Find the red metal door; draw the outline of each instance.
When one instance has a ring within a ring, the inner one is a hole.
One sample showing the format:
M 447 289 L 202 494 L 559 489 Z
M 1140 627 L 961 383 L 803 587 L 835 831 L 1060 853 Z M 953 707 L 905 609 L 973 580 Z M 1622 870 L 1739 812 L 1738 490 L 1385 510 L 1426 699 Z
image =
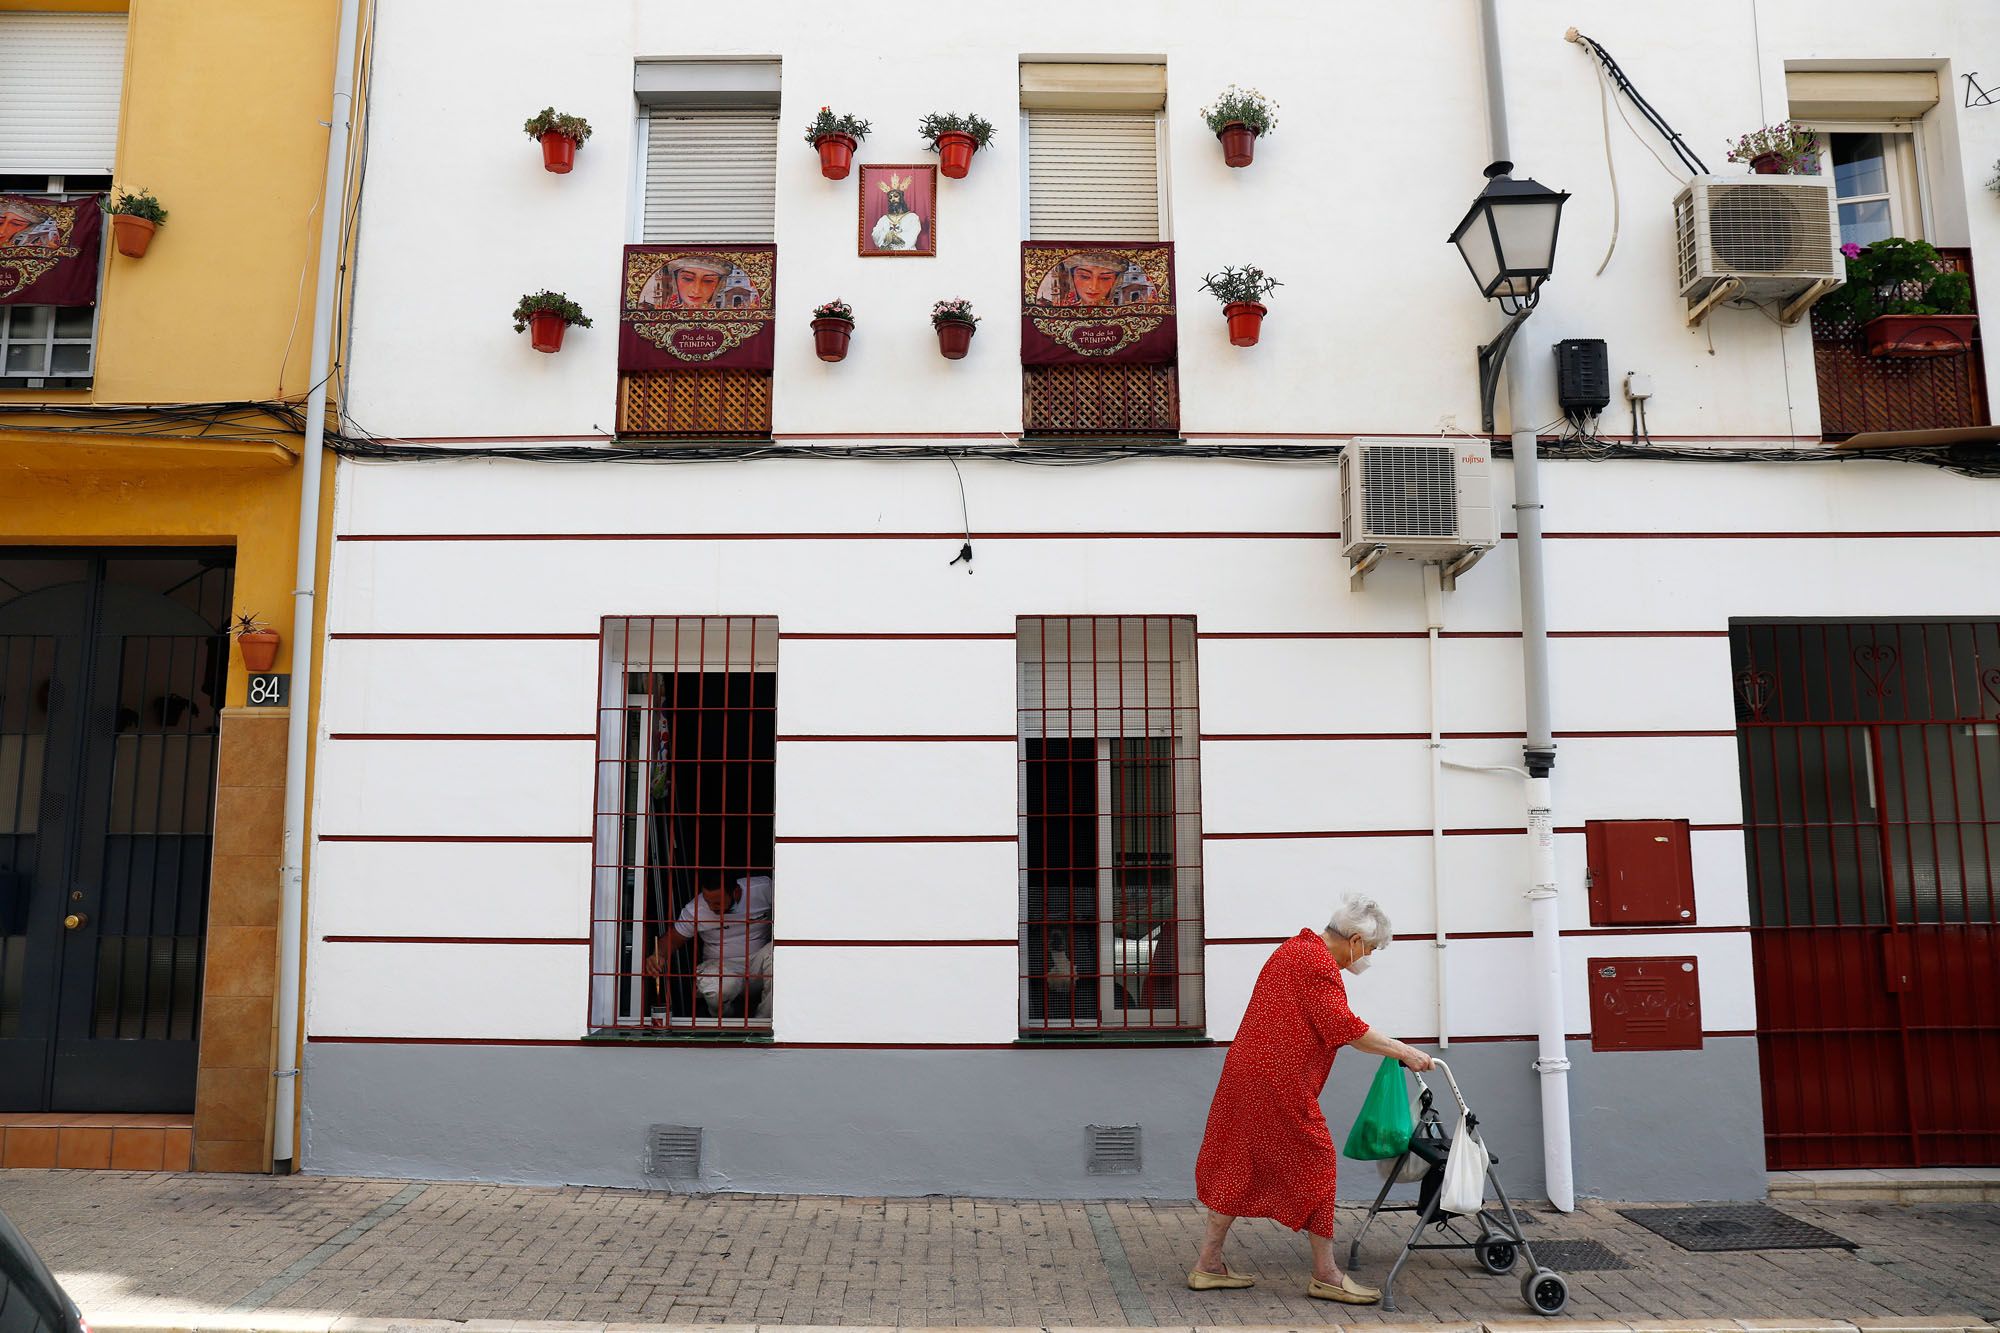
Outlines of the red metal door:
M 2000 848 L 2000 624 L 1985 622 L 1790 623 L 1737 625 L 1732 631 L 1768 1160 L 1770 1168 L 1990 1165 L 2000 1161 L 2000 917 L 1996 917 L 1996 848 Z

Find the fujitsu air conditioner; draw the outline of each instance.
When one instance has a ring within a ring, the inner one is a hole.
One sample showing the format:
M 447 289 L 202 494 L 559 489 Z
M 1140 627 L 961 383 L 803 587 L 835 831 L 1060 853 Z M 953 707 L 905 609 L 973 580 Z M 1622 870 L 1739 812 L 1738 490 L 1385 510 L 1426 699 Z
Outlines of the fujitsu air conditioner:
M 1443 565 L 1447 579 L 1454 579 L 1498 542 L 1498 521 L 1493 501 L 1490 450 L 1486 440 L 1355 439 L 1342 450 L 1340 464 L 1342 552 L 1350 563 L 1355 585 L 1385 555 Z
M 1821 297 L 1841 285 L 1845 276 L 1834 182 L 1830 176 L 1764 175 L 1721 176 L 1696 176 L 1674 201 L 1679 288 L 1688 305 L 1687 324 L 1698 325 L 1718 304 L 1729 300 L 1776 304 L 1784 323 L 1797 323 Z

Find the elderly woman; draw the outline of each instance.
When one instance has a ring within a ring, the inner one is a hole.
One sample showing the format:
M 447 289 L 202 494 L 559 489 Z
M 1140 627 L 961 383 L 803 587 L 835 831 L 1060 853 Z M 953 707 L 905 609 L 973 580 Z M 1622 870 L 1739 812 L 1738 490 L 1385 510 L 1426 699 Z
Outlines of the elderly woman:
M 1319 1100 L 1337 1050 L 1348 1045 L 1366 1053 L 1393 1057 L 1419 1073 L 1432 1067 L 1430 1057 L 1371 1028 L 1350 1010 L 1341 973 L 1365 971 L 1371 955 L 1391 943 L 1391 926 L 1379 905 L 1367 897 L 1347 895 L 1322 933 L 1305 930 L 1276 949 L 1261 971 L 1219 1080 L 1196 1167 L 1197 1196 L 1210 1209 L 1204 1243 L 1186 1284 L 1195 1291 L 1251 1287 L 1255 1278 L 1230 1272 L 1221 1254 L 1229 1229 L 1238 1217 L 1267 1217 L 1309 1234 L 1314 1268 L 1307 1296 L 1350 1304 L 1374 1304 L 1381 1294 L 1340 1271 L 1333 1251 L 1337 1158 Z

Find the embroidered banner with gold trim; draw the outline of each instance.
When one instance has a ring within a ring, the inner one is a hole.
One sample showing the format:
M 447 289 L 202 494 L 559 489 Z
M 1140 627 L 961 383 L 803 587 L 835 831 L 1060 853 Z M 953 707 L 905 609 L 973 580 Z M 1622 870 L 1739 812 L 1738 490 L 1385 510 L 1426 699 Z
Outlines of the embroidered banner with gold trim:
M 619 339 L 620 370 L 721 369 L 768 370 L 773 366 L 776 246 L 746 244 L 729 246 L 630 245 L 624 248 Z
M 0 194 L 0 305 L 91 306 L 97 301 L 102 213 L 100 197 L 94 195 L 62 202 L 43 196 Z
M 1022 244 L 1022 363 L 1029 366 L 1110 362 L 1157 364 L 1175 361 L 1177 343 L 1172 243 L 1162 242 L 1122 242 L 1100 243 L 1031 241 Z

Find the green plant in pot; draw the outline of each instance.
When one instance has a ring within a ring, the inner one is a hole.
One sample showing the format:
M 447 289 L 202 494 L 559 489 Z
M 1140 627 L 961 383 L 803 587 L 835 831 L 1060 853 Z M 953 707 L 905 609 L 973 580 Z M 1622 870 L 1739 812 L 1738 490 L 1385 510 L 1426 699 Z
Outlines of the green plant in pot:
M 814 334 L 816 355 L 824 362 L 838 362 L 845 358 L 854 327 L 854 313 L 851 304 L 837 298 L 814 307 L 811 325 Z
M 947 359 L 957 360 L 965 357 L 974 334 L 979 317 L 973 313 L 972 303 L 967 298 L 951 298 L 933 303 L 932 321 L 939 340 L 941 354 Z
M 1739 137 L 1726 154 L 1729 161 L 1749 164 L 1754 174 L 1787 174 L 1820 175 L 1818 139 L 1813 131 L 1793 123 L 1783 122 L 1776 125 L 1761 128 Z
M 1255 266 L 1246 265 L 1241 267 L 1227 266 L 1218 273 L 1205 275 L 1200 286 L 1215 295 L 1223 304 L 1225 316 L 1228 322 L 1230 343 L 1236 346 L 1252 346 L 1258 342 L 1263 318 L 1268 313 L 1262 299 L 1282 284 Z
M 1201 109 L 1200 114 L 1222 143 L 1226 165 L 1235 168 L 1246 167 L 1252 163 L 1256 140 L 1275 129 L 1277 105 L 1257 90 L 1231 85 L 1214 103 Z
M 966 176 L 974 153 L 989 144 L 994 133 L 994 125 L 976 114 L 960 115 L 954 112 L 933 113 L 924 116 L 920 122 L 919 134 L 929 142 L 931 150 L 939 154 L 941 174 L 957 180 Z
M 150 192 L 142 189 L 136 192 L 119 189 L 105 207 L 112 219 L 114 240 L 119 253 L 132 258 L 142 257 L 146 252 L 157 228 L 167 220 L 168 212 Z
M 1972 312 L 1972 288 L 1969 276 L 1948 266 L 1930 243 L 1890 236 L 1863 248 L 1852 243 L 1841 246 L 1847 269 L 1845 285 L 1821 299 L 1816 312 L 1825 318 L 1850 320 L 1861 328 L 1870 356 L 1906 358 L 1935 357 L 1968 351 L 1978 320 Z
M 838 180 L 846 178 L 849 174 L 855 149 L 870 133 L 871 122 L 850 114 L 834 114 L 828 106 L 821 106 L 817 116 L 809 124 L 805 138 L 820 154 L 822 175 L 827 179 Z
M 547 107 L 526 121 L 524 128 L 527 134 L 541 143 L 546 171 L 565 175 L 573 169 L 576 151 L 593 133 L 589 123 L 585 118 L 557 112 L 553 107 Z
M 537 352 L 552 353 L 560 350 L 567 327 L 573 325 L 590 328 L 592 322 L 579 305 L 562 293 L 546 290 L 521 297 L 513 314 L 515 332 L 531 331 L 531 345 Z

